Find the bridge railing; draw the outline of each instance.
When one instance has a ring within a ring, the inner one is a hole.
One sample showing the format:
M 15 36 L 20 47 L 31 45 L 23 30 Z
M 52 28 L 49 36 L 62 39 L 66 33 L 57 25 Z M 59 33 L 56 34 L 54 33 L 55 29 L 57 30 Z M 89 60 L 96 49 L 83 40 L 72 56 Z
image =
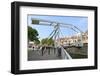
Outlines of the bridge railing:
M 72 58 L 66 50 L 61 46 L 60 45 L 61 51 L 61 55 L 62 59 L 72 59 Z

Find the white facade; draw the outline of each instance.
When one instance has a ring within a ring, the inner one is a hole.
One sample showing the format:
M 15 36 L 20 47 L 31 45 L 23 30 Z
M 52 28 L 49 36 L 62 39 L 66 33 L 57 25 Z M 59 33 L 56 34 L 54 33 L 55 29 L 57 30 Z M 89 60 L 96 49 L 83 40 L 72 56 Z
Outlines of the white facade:
M 83 35 L 79 34 L 73 36 L 61 38 L 59 40 L 60 44 L 64 46 L 84 46 L 82 45 L 86 43 L 87 45 L 88 41 L 88 33 L 86 31 L 85 33 L 81 34 Z

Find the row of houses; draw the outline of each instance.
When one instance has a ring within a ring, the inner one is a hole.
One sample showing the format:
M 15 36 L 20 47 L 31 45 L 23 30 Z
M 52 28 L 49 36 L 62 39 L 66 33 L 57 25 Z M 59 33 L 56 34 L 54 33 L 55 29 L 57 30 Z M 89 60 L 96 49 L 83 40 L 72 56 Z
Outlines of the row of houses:
M 85 33 L 73 35 L 74 36 L 69 36 L 61 38 L 60 38 L 56 41 L 60 43 L 60 45 L 67 46 L 81 46 L 89 44 L 88 43 L 88 32 L 85 32 Z

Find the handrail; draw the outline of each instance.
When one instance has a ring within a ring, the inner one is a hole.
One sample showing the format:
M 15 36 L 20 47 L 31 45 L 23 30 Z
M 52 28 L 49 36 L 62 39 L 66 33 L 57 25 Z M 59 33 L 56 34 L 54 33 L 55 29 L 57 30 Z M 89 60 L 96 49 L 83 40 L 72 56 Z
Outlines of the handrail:
M 72 58 L 66 50 L 61 46 L 60 45 L 62 53 L 64 52 L 66 54 L 61 56 L 65 59 L 72 59 Z

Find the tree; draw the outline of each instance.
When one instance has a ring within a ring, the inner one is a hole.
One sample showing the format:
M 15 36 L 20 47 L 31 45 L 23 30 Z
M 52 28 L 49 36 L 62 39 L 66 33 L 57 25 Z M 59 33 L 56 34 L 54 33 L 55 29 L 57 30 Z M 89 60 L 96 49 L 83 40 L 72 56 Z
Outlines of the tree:
M 46 38 L 44 39 L 42 39 L 41 42 L 42 45 L 53 46 L 54 45 L 54 41 L 51 37 L 50 39 Z
M 40 42 L 38 38 L 38 34 L 39 35 L 37 30 L 32 28 L 33 27 L 28 26 L 28 40 L 32 41 L 36 41 L 34 42 L 39 43 Z
M 54 41 L 51 37 L 50 40 L 49 38 L 47 44 L 53 46 L 54 45 Z
M 39 40 L 35 40 L 34 43 L 36 44 L 40 44 L 40 41 Z
M 43 39 L 42 38 L 41 43 L 42 45 L 46 45 L 47 43 L 47 38 Z

